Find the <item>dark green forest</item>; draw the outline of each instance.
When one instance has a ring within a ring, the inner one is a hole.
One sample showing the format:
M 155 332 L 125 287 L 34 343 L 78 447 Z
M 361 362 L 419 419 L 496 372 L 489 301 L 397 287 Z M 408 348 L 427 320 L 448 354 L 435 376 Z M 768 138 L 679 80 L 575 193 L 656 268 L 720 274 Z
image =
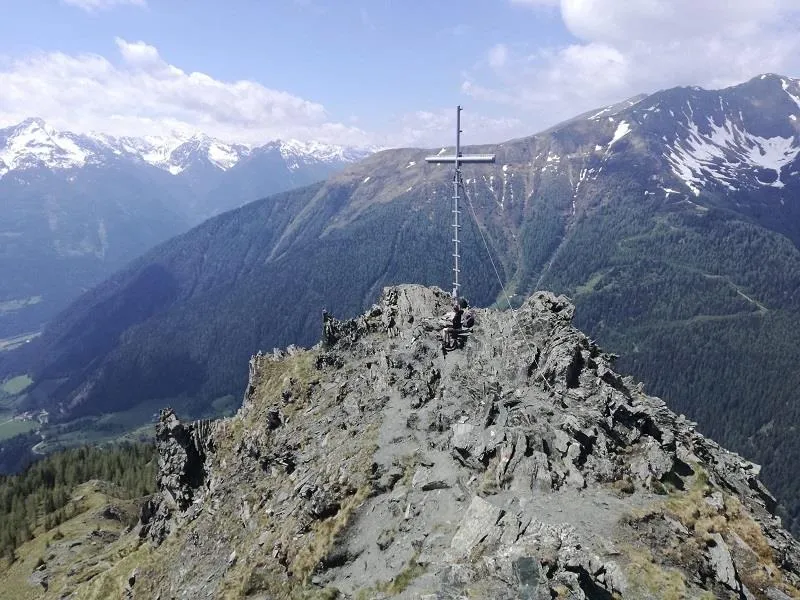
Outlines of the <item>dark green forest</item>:
M 127 498 L 139 498 L 155 491 L 157 463 L 154 446 L 150 444 L 126 444 L 107 447 L 81 447 L 54 453 L 32 464 L 22 474 L 10 476 L 0 476 L 0 557 L 13 561 L 15 549 L 32 538 L 38 528 L 51 529 L 74 516 L 75 507 L 69 504 L 72 493 L 78 485 L 94 479 L 110 482 L 117 485 L 121 494 Z

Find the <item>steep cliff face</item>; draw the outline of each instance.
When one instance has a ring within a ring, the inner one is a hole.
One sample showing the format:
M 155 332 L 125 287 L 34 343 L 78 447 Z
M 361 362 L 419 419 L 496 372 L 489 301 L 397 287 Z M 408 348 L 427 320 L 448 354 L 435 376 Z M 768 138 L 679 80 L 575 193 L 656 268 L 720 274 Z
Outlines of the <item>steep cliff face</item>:
M 378 304 L 354 321 L 325 320 L 322 343 L 310 350 L 290 349 L 253 357 L 243 406 L 234 418 L 213 423 L 182 424 L 166 410 L 158 427 L 162 491 L 145 506 L 139 528 L 120 539 L 117 565 L 74 592 L 74 597 L 97 597 L 110 591 L 136 598 L 687 598 L 800 598 L 800 547 L 781 527 L 773 512 L 776 502 L 758 480 L 758 468 L 695 432 L 694 425 L 612 369 L 613 359 L 570 324 L 574 308 L 566 298 L 537 292 L 517 312 L 478 310 L 476 324 L 464 348 L 442 355 L 437 318 L 448 310 L 449 298 L 442 290 L 413 286 L 387 288 Z

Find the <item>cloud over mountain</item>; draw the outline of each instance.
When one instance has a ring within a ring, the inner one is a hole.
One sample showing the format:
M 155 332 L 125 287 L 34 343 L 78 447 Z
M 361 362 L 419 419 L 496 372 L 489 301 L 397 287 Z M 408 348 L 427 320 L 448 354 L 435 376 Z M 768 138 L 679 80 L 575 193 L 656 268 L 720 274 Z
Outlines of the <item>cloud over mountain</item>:
M 436 22 L 437 14 L 406 22 L 395 31 L 389 24 L 403 19 L 389 8 L 349 13 L 323 1 L 287 3 L 298 10 L 247 9 L 259 23 L 271 14 L 282 26 L 271 33 L 272 43 L 283 51 L 261 61 L 257 31 L 251 31 L 244 46 L 229 32 L 249 29 L 236 11 L 215 7 L 216 16 L 197 26 L 205 35 L 178 43 L 179 33 L 168 40 L 146 28 L 170 16 L 164 5 L 138 0 L 60 0 L 92 13 L 90 18 L 73 9 L 60 11 L 76 18 L 77 29 L 92 21 L 110 33 L 63 47 L 53 40 L 19 47 L 8 41 L 8 56 L 0 56 L 0 127 L 39 115 L 57 127 L 75 131 L 99 130 L 117 136 L 199 131 L 230 142 L 261 144 L 280 137 L 347 145 L 434 146 L 452 141 L 452 107 L 463 103 L 467 141 L 485 143 L 526 135 L 549 127 L 576 114 L 638 94 L 687 84 L 717 89 L 768 71 L 800 75 L 800 7 L 795 0 L 703 0 L 644 0 L 632 4 L 617 0 L 509 0 L 490 9 L 491 20 L 472 7 L 464 10 L 460 23 Z M 106 9 L 133 7 L 129 15 L 143 22 L 134 39 L 125 34 L 109 49 L 108 41 L 126 29 L 119 24 L 127 11 Z M 212 62 L 200 53 L 178 51 L 200 41 L 211 50 Z M 202 28 L 228 18 L 228 37 Z M 335 21 L 343 33 L 357 27 L 359 35 L 327 37 Z M 424 55 L 410 48 L 428 48 L 431 39 L 437 39 L 437 53 Z M 322 66 L 316 58 L 317 43 L 329 61 Z M 48 49 L 31 53 L 31 46 Z
M 602 0 L 510 0 L 520 10 L 531 9 L 531 15 L 556 8 L 565 26 L 575 39 L 573 43 L 546 48 L 517 45 L 495 45 L 486 49 L 485 59 L 464 75 L 462 90 L 473 98 L 526 111 L 534 130 L 597 105 L 640 93 L 678 85 L 727 86 L 765 71 L 795 74 L 800 70 L 800 38 L 797 25 L 800 20 L 800 5 L 789 0 L 770 0 L 754 3 L 743 0 L 708 0 L 700 3 L 689 0 L 654 0 L 636 3 Z
M 144 42 L 116 38 L 121 60 L 113 62 L 97 54 L 72 55 L 60 52 L 43 52 L 0 65 L 0 89 L 5 90 L 0 100 L 0 121 L 15 122 L 31 115 L 41 116 L 55 125 L 80 131 L 97 130 L 116 135 L 162 134 L 170 129 L 185 132 L 200 129 L 216 137 L 250 143 L 259 143 L 278 138 L 311 139 L 357 145 L 367 143 L 367 135 L 359 128 L 330 121 L 323 105 L 284 91 L 271 89 L 253 81 L 223 81 L 201 72 L 187 72 L 166 61 L 155 47 Z

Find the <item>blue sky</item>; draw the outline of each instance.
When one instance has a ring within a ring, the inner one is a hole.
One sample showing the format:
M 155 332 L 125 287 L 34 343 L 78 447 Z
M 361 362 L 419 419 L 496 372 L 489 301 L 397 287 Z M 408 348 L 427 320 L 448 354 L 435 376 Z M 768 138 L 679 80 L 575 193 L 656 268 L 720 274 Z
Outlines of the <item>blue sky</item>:
M 255 144 L 279 137 L 362 145 L 437 145 L 450 141 L 455 104 L 464 105 L 465 140 L 486 143 L 531 134 L 575 114 L 634 95 L 676 85 L 726 86 L 770 70 L 791 76 L 800 75 L 800 32 L 796 0 L 554 0 L 402 0 L 67 0 L 30 0 L 6 5 L 0 31 L 0 124 L 10 124 L 28 116 L 41 116 L 58 127 L 129 135 L 166 133 L 174 129 L 201 130 L 224 139 Z

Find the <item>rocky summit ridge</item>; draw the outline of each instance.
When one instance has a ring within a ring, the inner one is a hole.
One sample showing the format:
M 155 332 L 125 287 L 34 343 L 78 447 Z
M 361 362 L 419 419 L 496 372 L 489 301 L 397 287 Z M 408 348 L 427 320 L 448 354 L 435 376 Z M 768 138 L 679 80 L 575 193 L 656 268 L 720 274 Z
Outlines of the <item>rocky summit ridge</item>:
M 386 288 L 379 302 L 356 320 L 326 318 L 321 343 L 309 350 L 294 348 L 253 356 L 243 406 L 232 419 L 182 424 L 171 410 L 163 410 L 156 434 L 160 457 L 159 492 L 144 505 L 139 526 L 118 542 L 129 547 L 118 564 L 93 580 L 83 598 L 114 590 L 128 598 L 574 598 L 753 598 L 774 600 L 800 597 L 800 546 L 780 525 L 773 498 L 758 480 L 759 468 L 697 433 L 693 423 L 671 412 L 662 400 L 644 394 L 642 385 L 613 371 L 613 358 L 571 325 L 574 307 L 566 297 L 538 291 L 515 312 L 481 309 L 465 349 L 441 353 L 438 318 L 449 309 L 449 296 L 440 289 L 411 285 Z

